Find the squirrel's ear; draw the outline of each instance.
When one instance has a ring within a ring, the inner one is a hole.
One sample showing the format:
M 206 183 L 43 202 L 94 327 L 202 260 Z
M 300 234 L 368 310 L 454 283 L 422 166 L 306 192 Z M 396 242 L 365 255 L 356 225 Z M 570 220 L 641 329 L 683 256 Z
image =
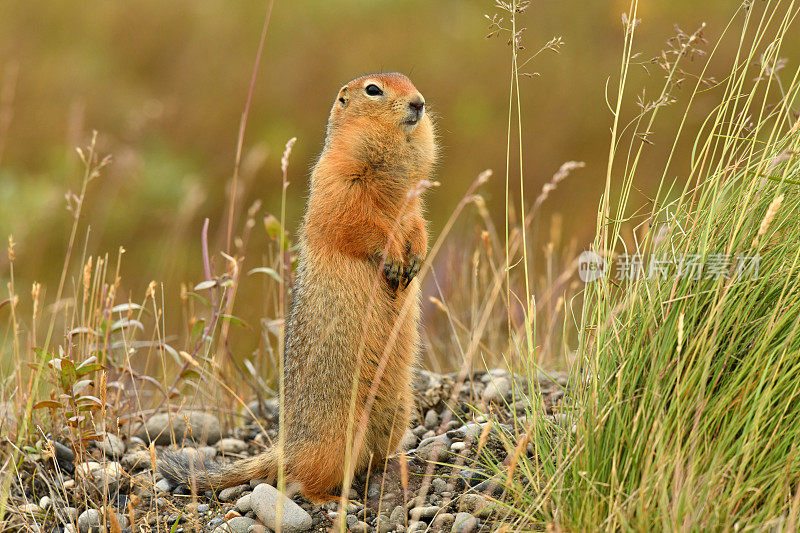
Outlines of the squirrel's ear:
M 337 96 L 337 100 L 342 107 L 346 107 L 349 101 L 348 91 L 348 87 L 344 85 L 340 90 Z

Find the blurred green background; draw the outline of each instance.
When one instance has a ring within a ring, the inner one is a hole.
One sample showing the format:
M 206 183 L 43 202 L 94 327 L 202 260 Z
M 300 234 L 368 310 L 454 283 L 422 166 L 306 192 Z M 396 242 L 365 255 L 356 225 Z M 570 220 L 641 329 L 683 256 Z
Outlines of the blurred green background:
M 211 220 L 212 251 L 224 249 L 228 187 L 232 175 L 239 123 L 244 107 L 267 2 L 200 0 L 114 2 L 104 1 L 25 0 L 0 6 L 0 236 L 12 234 L 17 242 L 16 274 L 19 288 L 40 280 L 54 294 L 71 223 L 63 194 L 80 186 L 81 168 L 74 147 L 86 145 L 93 129 L 100 132 L 100 153 L 113 155 L 113 162 L 90 187 L 84 217 L 89 226 L 88 253 L 115 253 L 120 244 L 127 250 L 122 267 L 123 289 L 139 301 L 150 279 L 164 283 L 166 295 L 178 295 L 180 282 L 195 283 L 203 279 L 199 237 L 204 217 Z M 435 111 L 442 148 L 437 178 L 443 185 L 428 195 L 428 210 L 434 239 L 473 178 L 485 168 L 495 168 L 495 177 L 483 190 L 490 210 L 502 225 L 510 63 L 507 38 L 486 39 L 489 25 L 484 15 L 498 13 L 492 1 L 454 0 L 420 1 L 343 1 L 277 0 L 273 10 L 245 137 L 237 228 L 241 228 L 243 210 L 258 198 L 264 202 L 262 213 L 280 211 L 280 156 L 287 139 L 297 137 L 289 168 L 287 224 L 293 236 L 303 211 L 309 171 L 320 149 L 329 108 L 341 84 L 367 71 L 398 70 L 409 75 Z M 552 193 L 534 229 L 534 246 L 543 246 L 553 213 L 563 214 L 562 235 L 584 247 L 595 231 L 596 207 L 604 183 L 611 118 L 603 96 L 608 78 L 614 93 L 622 44 L 621 14 L 628 8 L 628 1 L 536 0 L 520 20 L 525 28 L 523 58 L 557 35 L 565 41 L 558 54 L 546 50 L 527 66 L 533 76 L 522 80 L 525 185 L 530 202 L 565 160 L 587 162 Z M 689 34 L 706 21 L 706 37 L 713 44 L 738 5 L 734 0 L 642 0 L 637 48 L 647 69 L 634 68 L 630 92 L 658 88 L 664 73 L 648 61 L 659 54 L 678 26 Z M 651 152 L 668 151 L 680 109 L 664 109 L 664 128 L 653 133 Z M 474 239 L 474 220 L 466 216 L 457 227 L 439 261 L 446 261 L 463 239 Z M 257 265 L 267 237 L 258 225 L 250 242 L 251 267 Z M 238 308 L 261 310 L 261 292 L 241 290 Z M 702 121 L 711 104 L 701 100 L 688 128 Z M 639 202 L 652 194 L 663 169 L 653 166 L 653 190 L 635 191 Z M 0 254 L 0 282 L 8 279 L 8 260 Z M 723 60 L 735 52 L 732 38 L 719 53 Z M 786 49 L 800 45 L 796 35 Z

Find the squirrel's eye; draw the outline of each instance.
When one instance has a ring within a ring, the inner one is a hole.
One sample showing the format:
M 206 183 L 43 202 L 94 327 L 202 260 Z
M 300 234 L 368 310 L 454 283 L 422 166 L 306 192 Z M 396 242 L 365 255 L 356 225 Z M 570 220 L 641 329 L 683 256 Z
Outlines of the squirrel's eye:
M 372 96 L 379 96 L 383 94 L 383 91 L 376 85 L 372 84 L 365 86 L 365 91 L 367 95 Z

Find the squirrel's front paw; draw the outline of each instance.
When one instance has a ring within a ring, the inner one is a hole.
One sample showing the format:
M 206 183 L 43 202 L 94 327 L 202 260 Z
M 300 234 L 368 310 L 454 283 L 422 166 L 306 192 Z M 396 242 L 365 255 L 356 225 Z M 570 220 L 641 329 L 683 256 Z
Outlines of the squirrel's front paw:
M 422 265 L 423 259 L 419 254 L 412 254 L 408 259 L 403 268 L 401 279 L 401 285 L 404 290 L 407 287 L 420 271 Z
M 394 260 L 388 257 L 383 260 L 383 273 L 389 287 L 392 291 L 396 292 L 400 286 L 403 279 L 404 271 L 404 266 L 401 259 Z

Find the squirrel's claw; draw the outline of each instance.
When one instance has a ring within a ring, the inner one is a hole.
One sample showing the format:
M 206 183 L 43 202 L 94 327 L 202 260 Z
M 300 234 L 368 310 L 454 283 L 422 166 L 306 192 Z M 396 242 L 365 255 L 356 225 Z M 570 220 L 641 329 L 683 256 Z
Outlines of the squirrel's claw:
M 420 271 L 422 263 L 422 259 L 418 254 L 414 254 L 409 258 L 409 262 L 404 267 L 401 280 L 403 290 L 407 287 Z
M 403 268 L 401 261 L 393 261 L 387 258 L 384 262 L 384 276 L 386 279 L 390 289 L 393 291 L 397 291 L 402 280 Z

